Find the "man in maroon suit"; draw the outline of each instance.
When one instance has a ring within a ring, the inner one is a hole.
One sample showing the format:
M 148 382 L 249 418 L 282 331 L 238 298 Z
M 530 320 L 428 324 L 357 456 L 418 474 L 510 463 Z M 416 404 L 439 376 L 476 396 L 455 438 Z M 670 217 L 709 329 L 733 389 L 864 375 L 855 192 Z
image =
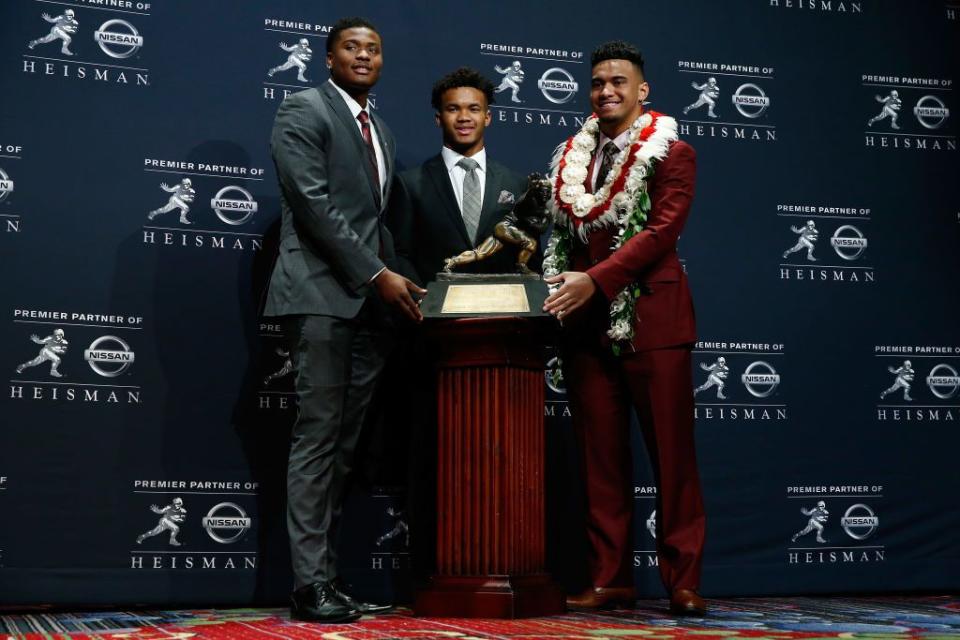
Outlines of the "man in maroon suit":
M 695 153 L 691 146 L 677 139 L 675 119 L 643 110 L 643 102 L 649 93 L 640 52 L 627 42 L 613 42 L 600 46 L 592 55 L 591 104 L 595 115 L 567 145 L 562 159 L 555 160 L 555 212 L 561 243 L 548 250 L 545 272 L 556 274 L 545 279 L 555 288 L 543 307 L 564 324 L 561 351 L 574 428 L 581 448 L 586 487 L 591 588 L 567 599 L 570 607 L 591 608 L 632 603 L 636 599 L 632 574 L 633 527 L 632 464 L 629 442 L 630 408 L 637 412 L 658 488 L 656 530 L 659 567 L 673 613 L 703 615 L 706 605 L 698 593 L 705 522 L 695 451 L 691 348 L 695 338 L 694 310 L 686 278 L 675 249 L 689 212 L 695 183 Z

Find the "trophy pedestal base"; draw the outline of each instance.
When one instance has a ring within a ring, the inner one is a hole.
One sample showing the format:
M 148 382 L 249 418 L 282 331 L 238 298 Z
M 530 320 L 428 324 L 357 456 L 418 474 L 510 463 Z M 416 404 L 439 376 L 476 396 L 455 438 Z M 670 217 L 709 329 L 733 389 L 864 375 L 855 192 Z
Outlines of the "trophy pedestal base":
M 536 574 L 521 576 L 434 576 L 425 588 L 417 592 L 414 605 L 414 615 L 424 617 L 496 618 L 507 619 L 556 615 L 566 612 L 564 596 L 559 587 L 546 574 Z
M 435 575 L 416 593 L 414 611 L 420 616 L 515 618 L 563 613 L 565 603 L 561 591 L 545 573 L 544 404 L 544 341 L 549 335 L 550 321 L 545 318 L 499 317 L 477 317 L 434 321 L 425 327 L 437 368 L 437 530 Z

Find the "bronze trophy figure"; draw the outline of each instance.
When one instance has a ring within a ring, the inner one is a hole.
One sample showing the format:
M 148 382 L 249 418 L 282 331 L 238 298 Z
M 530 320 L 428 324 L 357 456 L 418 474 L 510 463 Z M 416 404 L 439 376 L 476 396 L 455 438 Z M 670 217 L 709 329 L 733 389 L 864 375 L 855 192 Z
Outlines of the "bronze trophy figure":
M 546 204 L 551 195 L 551 182 L 538 173 L 533 173 L 528 176 L 528 188 L 511 211 L 494 228 L 493 234 L 487 238 L 475 248 L 446 259 L 443 270 L 451 274 L 456 267 L 486 259 L 498 252 L 506 245 L 513 245 L 519 248 L 516 266 L 518 273 L 525 275 L 538 275 L 526 265 L 536 251 L 539 237 L 546 229 L 549 224 L 549 216 L 546 209 Z

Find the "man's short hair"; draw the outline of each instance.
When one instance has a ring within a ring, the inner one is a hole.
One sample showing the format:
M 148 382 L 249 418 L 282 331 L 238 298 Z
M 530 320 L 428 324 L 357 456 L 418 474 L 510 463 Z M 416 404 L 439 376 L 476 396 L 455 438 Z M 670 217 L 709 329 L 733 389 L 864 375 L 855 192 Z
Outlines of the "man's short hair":
M 440 111 L 442 95 L 450 89 L 465 87 L 478 89 L 485 95 L 488 106 L 494 103 L 494 87 L 491 81 L 474 69 L 467 67 L 461 67 L 439 79 L 433 86 L 431 96 L 431 104 L 436 111 Z
M 644 60 L 641 52 L 633 45 L 625 41 L 619 40 L 614 40 L 602 44 L 593 51 L 591 55 L 591 67 L 595 66 L 601 62 L 613 59 L 620 59 L 627 60 L 634 64 L 638 69 L 643 77 L 645 77 L 644 66 Z
M 357 28 L 366 28 L 380 35 L 378 29 L 367 19 L 363 17 L 344 17 L 335 22 L 328 36 L 326 44 L 326 49 L 328 53 L 332 52 L 333 48 L 338 40 L 341 32 L 348 29 Z

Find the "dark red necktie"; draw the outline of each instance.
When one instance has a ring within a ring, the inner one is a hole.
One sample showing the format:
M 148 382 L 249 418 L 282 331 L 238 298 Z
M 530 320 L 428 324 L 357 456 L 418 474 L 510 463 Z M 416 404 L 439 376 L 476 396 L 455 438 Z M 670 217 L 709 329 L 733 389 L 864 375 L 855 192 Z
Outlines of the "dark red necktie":
M 368 158 L 371 165 L 375 181 L 376 201 L 379 208 L 381 198 L 380 194 L 381 190 L 378 165 L 370 125 L 368 112 L 364 111 L 360 111 L 357 117 L 361 124 L 361 132 L 368 151 Z

